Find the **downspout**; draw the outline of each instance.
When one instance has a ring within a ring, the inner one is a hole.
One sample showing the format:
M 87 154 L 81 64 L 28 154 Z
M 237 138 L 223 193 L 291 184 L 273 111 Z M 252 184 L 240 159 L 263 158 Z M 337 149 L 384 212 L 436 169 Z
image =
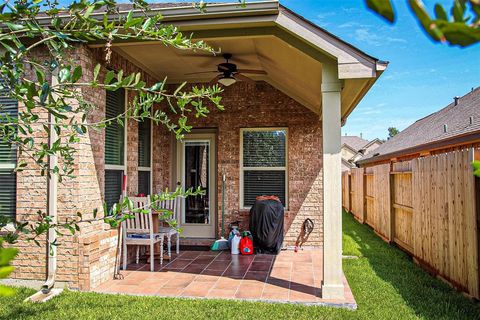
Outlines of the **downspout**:
M 57 265 L 57 259 L 56 236 L 57 236 L 55 228 L 49 228 L 47 238 L 47 278 L 41 289 L 43 294 L 48 294 L 55 284 Z M 57 173 L 53 173 L 53 169 L 58 165 L 58 158 L 56 153 L 49 155 L 49 174 L 47 174 L 48 196 L 48 215 L 51 219 L 51 224 L 56 225 L 58 220 L 57 215 L 58 176 Z M 48 143 L 50 149 L 58 138 L 58 137 L 53 124 L 55 119 L 51 112 L 48 116 L 49 126 L 49 139 Z M 58 83 L 58 68 L 53 71 L 52 78 L 52 86 L 57 85 Z

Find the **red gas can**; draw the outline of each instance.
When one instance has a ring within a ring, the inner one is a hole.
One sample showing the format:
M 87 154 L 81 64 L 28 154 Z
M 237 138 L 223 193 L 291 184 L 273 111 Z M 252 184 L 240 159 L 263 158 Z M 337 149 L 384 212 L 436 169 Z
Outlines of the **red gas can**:
M 253 254 L 254 249 L 253 248 L 253 241 L 251 237 L 248 234 L 244 233 L 241 240 L 240 241 L 239 248 L 240 246 L 240 253 L 243 255 L 249 255 Z

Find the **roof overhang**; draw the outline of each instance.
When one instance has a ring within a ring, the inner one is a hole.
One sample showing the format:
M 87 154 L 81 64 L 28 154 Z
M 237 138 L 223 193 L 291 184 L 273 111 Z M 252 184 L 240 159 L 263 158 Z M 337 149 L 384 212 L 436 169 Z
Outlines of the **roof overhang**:
M 459 135 L 440 140 L 430 142 L 423 144 L 400 150 L 363 159 L 358 160 L 356 164 L 363 166 L 396 158 L 404 157 L 408 157 L 414 155 L 427 151 L 429 152 L 454 147 L 480 143 L 480 130 L 475 131 Z
M 193 39 L 203 39 L 213 46 L 219 46 L 223 51 L 232 53 L 234 63 L 236 55 L 252 53 L 246 60 L 248 64 L 239 67 L 261 68 L 267 71 L 267 76 L 255 76 L 253 80 L 264 80 L 312 110 L 320 114 L 321 106 L 321 72 L 323 64 L 337 64 L 339 79 L 343 81 L 342 98 L 342 118 L 345 119 L 369 90 L 385 69 L 388 64 L 370 56 L 279 4 L 277 1 L 249 2 L 245 8 L 238 4 L 209 4 L 205 12 L 193 7 L 154 8 L 152 14 L 162 14 L 165 23 L 173 24 L 186 34 L 192 34 Z M 114 50 L 138 65 L 158 79 L 163 79 L 166 75 L 171 83 L 190 82 L 208 82 L 208 78 L 185 76 L 185 55 L 178 50 L 170 49 L 156 42 L 121 42 L 114 44 Z M 200 54 L 193 59 L 187 69 L 191 72 L 208 70 L 221 62 L 221 58 L 209 57 L 212 62 L 209 67 Z M 177 56 L 178 72 L 171 68 L 176 59 L 171 59 L 162 65 L 156 57 L 173 56 Z M 96 43 L 93 47 L 103 45 Z

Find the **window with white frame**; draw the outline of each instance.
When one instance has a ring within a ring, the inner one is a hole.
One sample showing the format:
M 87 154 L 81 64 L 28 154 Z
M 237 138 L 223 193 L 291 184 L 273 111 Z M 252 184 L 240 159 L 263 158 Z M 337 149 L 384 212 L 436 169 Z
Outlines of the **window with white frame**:
M 151 120 L 147 119 L 142 122 L 138 122 L 138 194 L 149 195 L 151 194 L 151 143 L 152 139 Z
M 241 207 L 246 208 L 250 207 L 254 204 L 256 196 L 267 195 L 276 195 L 287 208 L 287 128 L 250 128 L 248 129 L 241 129 L 241 185 L 240 189 L 241 193 Z
M 6 132 L 0 133 L 0 216 L 6 217 L 11 219 L 15 218 L 16 212 L 16 173 L 14 170 L 16 166 L 17 158 L 17 151 L 16 147 L 6 141 L 2 135 L 4 133 L 8 136 L 11 131 L 9 130 L 16 130 L 16 126 L 5 126 Z M 4 122 L 9 121 L 9 118 L 16 118 L 18 115 L 18 102 L 15 100 L 8 97 L 5 90 L 0 82 L 1 89 L 0 92 L 0 122 Z
M 112 121 L 112 123 L 106 126 L 105 133 L 105 190 L 104 188 L 105 201 L 109 210 L 114 204 L 118 202 L 120 198 L 122 190 L 123 175 L 125 171 L 125 123 L 121 124 L 116 121 Z M 109 119 L 119 116 L 125 111 L 125 89 L 119 89 L 115 91 L 106 91 L 106 118 Z

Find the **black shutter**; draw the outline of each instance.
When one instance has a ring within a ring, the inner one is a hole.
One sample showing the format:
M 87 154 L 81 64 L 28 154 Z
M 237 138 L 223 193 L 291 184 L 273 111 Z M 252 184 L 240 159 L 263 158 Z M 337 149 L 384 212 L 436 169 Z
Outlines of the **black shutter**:
M 15 100 L 7 96 L 6 89 L 2 87 L 2 81 L 0 81 L 0 88 L 1 86 L 0 95 L 0 114 L 1 116 L 0 121 L 8 121 L 4 117 L 7 115 L 15 119 L 18 115 L 18 102 Z M 16 148 L 10 144 L 3 141 L 3 137 L 0 135 L 0 164 L 16 164 Z M 10 129 L 15 130 L 13 126 Z
M 113 204 L 118 203 L 121 195 L 122 190 L 123 170 L 105 170 L 105 201 L 107 205 L 109 211 Z
M 11 218 L 15 217 L 16 211 L 16 174 L 13 170 L 9 169 L 0 169 L 0 216 L 6 216 Z
M 105 132 L 105 164 L 116 165 L 124 165 L 124 127 L 115 121 L 106 127 Z M 106 91 L 106 118 L 109 119 L 116 117 L 124 112 L 125 108 L 125 93 L 124 89 L 119 89 L 115 91 Z
M 138 167 L 150 167 L 151 159 L 150 160 L 151 148 L 151 122 L 148 118 L 143 122 L 139 122 L 138 127 Z

